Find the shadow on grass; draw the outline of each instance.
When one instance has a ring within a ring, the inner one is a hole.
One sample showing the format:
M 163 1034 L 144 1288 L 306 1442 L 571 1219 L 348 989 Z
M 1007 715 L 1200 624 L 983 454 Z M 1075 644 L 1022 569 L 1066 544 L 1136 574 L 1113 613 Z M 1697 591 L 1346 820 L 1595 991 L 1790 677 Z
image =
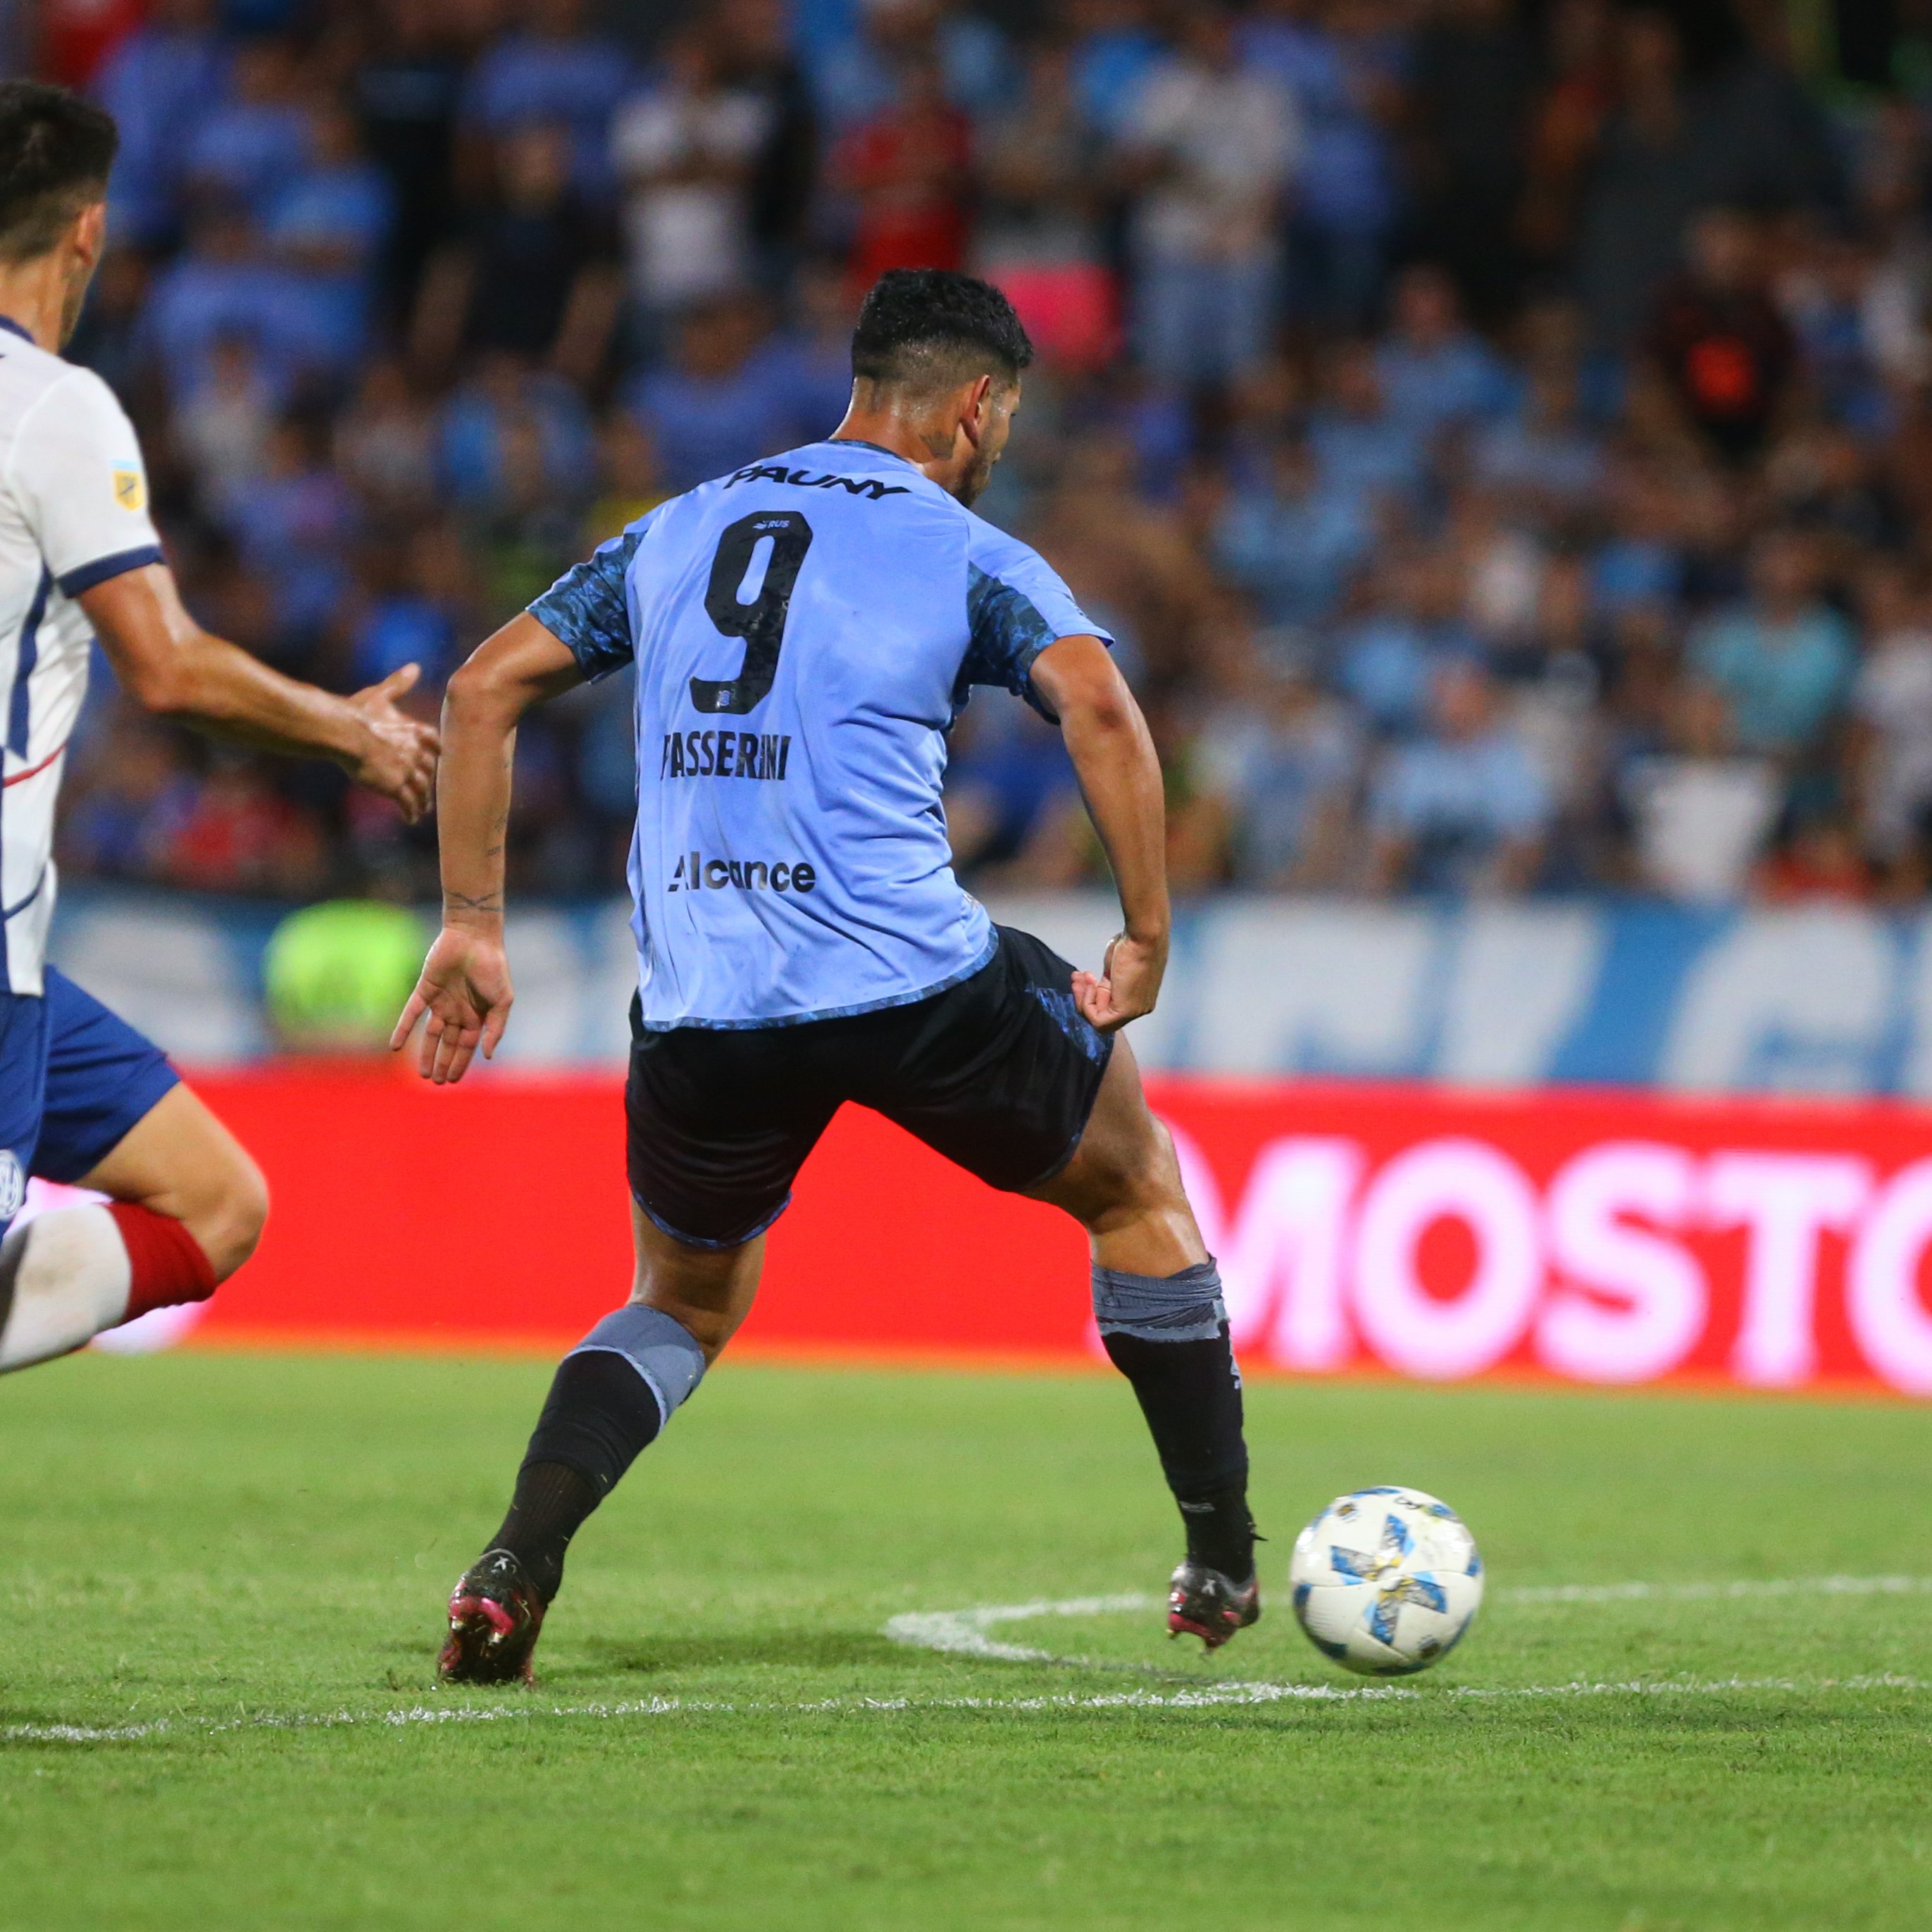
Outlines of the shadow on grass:
M 783 1629 L 754 1632 L 694 1636 L 669 1634 L 620 1640 L 592 1636 L 581 1640 L 597 1672 L 646 1676 L 738 1667 L 775 1666 L 824 1670 L 907 1664 L 908 1650 L 874 1632 Z

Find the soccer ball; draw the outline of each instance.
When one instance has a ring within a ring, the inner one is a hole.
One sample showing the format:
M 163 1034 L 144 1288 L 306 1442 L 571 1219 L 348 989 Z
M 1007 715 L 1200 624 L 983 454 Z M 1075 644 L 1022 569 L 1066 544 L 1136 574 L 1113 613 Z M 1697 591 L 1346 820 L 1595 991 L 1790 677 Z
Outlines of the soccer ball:
M 1469 1530 L 1447 1504 L 1414 1489 L 1391 1486 L 1364 1489 L 1335 1499 L 1300 1533 L 1294 1546 L 1289 1571 L 1294 1613 L 1317 1648 L 1347 1670 L 1364 1675 L 1396 1676 L 1425 1670 L 1449 1652 L 1468 1630 L 1480 1604 L 1484 1588 L 1482 1563 Z

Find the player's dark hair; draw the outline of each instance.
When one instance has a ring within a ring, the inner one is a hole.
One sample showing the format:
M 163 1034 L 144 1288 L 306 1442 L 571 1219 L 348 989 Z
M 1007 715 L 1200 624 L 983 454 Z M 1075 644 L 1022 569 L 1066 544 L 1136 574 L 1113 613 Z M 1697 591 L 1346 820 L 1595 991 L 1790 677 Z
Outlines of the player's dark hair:
M 104 198 L 119 142 L 116 125 L 110 114 L 64 88 L 26 80 L 0 81 L 0 260 L 20 263 L 48 253 L 82 208 Z
M 892 386 L 936 388 L 989 373 L 1010 385 L 1033 360 L 1033 345 L 1005 294 L 986 281 L 950 271 L 895 268 L 882 275 L 864 300 L 851 340 L 854 376 Z

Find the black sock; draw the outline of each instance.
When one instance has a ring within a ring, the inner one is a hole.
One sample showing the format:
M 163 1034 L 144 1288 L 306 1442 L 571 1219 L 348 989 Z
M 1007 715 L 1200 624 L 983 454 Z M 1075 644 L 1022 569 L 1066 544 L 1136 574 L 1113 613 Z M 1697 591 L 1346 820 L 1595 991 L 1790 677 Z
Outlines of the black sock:
M 1225 1321 L 1211 1339 L 1160 1341 L 1119 1332 L 1102 1335 L 1108 1355 L 1133 1387 L 1186 1527 L 1189 1556 L 1241 1582 L 1252 1574 L 1255 1528 L 1245 1501 L 1248 1461 L 1244 1435 L 1241 1386 Z
M 560 1364 L 523 1463 L 508 1514 L 490 1547 L 506 1549 L 518 1557 L 547 1604 L 560 1586 L 566 1550 L 573 1534 L 661 1430 L 662 1418 L 652 1388 L 626 1358 L 608 1350 L 592 1349 L 571 1354 Z

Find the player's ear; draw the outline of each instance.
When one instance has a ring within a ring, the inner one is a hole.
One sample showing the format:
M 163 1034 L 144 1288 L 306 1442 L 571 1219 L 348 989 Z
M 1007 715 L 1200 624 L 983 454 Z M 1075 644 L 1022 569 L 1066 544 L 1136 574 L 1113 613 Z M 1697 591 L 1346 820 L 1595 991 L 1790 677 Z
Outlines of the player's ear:
M 106 205 L 105 200 L 88 205 L 77 215 L 70 234 L 72 250 L 90 271 L 98 265 L 106 249 Z
M 992 411 L 994 385 L 992 376 L 988 374 L 979 376 L 963 391 L 961 399 L 960 426 L 969 441 L 976 448 L 983 439 Z

